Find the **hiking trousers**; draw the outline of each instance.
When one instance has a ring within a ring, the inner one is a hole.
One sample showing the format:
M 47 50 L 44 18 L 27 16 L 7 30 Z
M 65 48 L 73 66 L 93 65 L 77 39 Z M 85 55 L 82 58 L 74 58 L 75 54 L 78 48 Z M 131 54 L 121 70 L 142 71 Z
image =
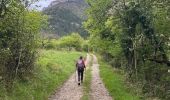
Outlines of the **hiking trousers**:
M 81 82 L 83 82 L 83 78 L 84 70 L 85 69 L 81 70 L 78 69 L 78 81 L 79 83 L 81 79 Z

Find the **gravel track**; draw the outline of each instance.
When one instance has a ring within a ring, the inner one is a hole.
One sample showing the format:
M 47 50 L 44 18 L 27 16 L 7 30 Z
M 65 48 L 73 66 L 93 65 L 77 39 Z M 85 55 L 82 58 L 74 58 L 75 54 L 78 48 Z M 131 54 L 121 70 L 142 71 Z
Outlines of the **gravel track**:
M 105 87 L 100 77 L 99 70 L 99 65 L 97 59 L 98 58 L 94 55 L 93 54 L 93 59 L 92 74 L 91 89 L 91 94 L 90 92 L 91 98 L 90 100 L 113 100 L 111 96 L 110 97 L 109 93 Z
M 76 74 L 75 72 L 64 84 L 58 91 L 57 89 L 57 92 L 48 99 L 51 100 L 81 100 L 81 99 L 83 95 L 83 87 L 80 85 L 79 87 L 77 84 L 75 77 L 78 78 L 75 76 Z M 90 100 L 113 100 L 111 96 L 110 97 L 109 93 L 105 87 L 100 77 L 99 70 L 99 65 L 97 59 L 98 58 L 94 55 L 93 56 L 92 74 L 91 89 L 90 96 Z M 86 63 L 86 67 L 92 59 L 91 58 L 89 54 L 87 54 L 85 65 Z
M 81 100 L 81 98 L 83 95 L 83 88 L 82 86 L 78 86 L 76 78 L 77 78 L 77 73 L 74 73 L 64 84 L 59 90 L 57 90 L 55 94 L 50 97 L 49 100 Z M 88 53 L 87 55 L 85 64 L 86 64 L 87 66 L 90 61 L 90 56 Z

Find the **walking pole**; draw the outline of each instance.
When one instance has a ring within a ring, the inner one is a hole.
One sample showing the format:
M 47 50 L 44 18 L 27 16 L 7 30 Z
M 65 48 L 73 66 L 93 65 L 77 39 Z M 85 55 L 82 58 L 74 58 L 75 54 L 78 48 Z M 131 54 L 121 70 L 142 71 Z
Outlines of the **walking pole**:
M 84 73 L 83 77 L 84 75 L 84 82 L 85 80 L 86 73 L 86 69 L 85 67 Z
M 83 75 L 84 73 L 83 77 L 83 81 L 85 81 L 86 71 L 87 63 L 87 59 L 86 57 L 84 69 L 84 71 Z
M 76 63 L 75 74 L 75 81 L 77 84 L 77 78 L 76 80 L 77 76 L 76 78 L 77 72 L 77 65 Z M 75 60 L 74 60 L 75 62 L 77 61 Z
M 77 71 L 76 69 L 75 74 L 75 81 L 77 84 L 77 77 L 76 79 Z

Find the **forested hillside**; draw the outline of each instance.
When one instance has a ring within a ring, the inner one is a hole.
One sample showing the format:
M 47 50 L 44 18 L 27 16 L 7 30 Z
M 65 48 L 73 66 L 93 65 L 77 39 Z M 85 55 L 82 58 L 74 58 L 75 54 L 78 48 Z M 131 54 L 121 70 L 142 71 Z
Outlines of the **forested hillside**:
M 49 21 L 49 28 L 52 32 L 53 34 L 57 34 L 58 36 L 62 36 L 67 35 L 73 32 L 77 32 L 80 33 L 81 36 L 86 37 L 87 37 L 87 33 L 82 26 L 82 22 L 86 19 L 85 10 L 88 7 L 84 0 L 67 0 L 63 1 L 57 0 L 53 2 L 48 6 L 50 7 L 44 8 L 43 13 L 49 16 L 48 23 Z

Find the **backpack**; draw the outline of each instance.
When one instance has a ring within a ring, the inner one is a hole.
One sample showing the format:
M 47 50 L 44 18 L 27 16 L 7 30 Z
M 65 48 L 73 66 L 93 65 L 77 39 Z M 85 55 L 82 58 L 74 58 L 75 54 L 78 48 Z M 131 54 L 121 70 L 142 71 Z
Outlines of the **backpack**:
M 85 67 L 83 60 L 78 60 L 77 65 L 78 70 L 84 70 L 84 65 Z

